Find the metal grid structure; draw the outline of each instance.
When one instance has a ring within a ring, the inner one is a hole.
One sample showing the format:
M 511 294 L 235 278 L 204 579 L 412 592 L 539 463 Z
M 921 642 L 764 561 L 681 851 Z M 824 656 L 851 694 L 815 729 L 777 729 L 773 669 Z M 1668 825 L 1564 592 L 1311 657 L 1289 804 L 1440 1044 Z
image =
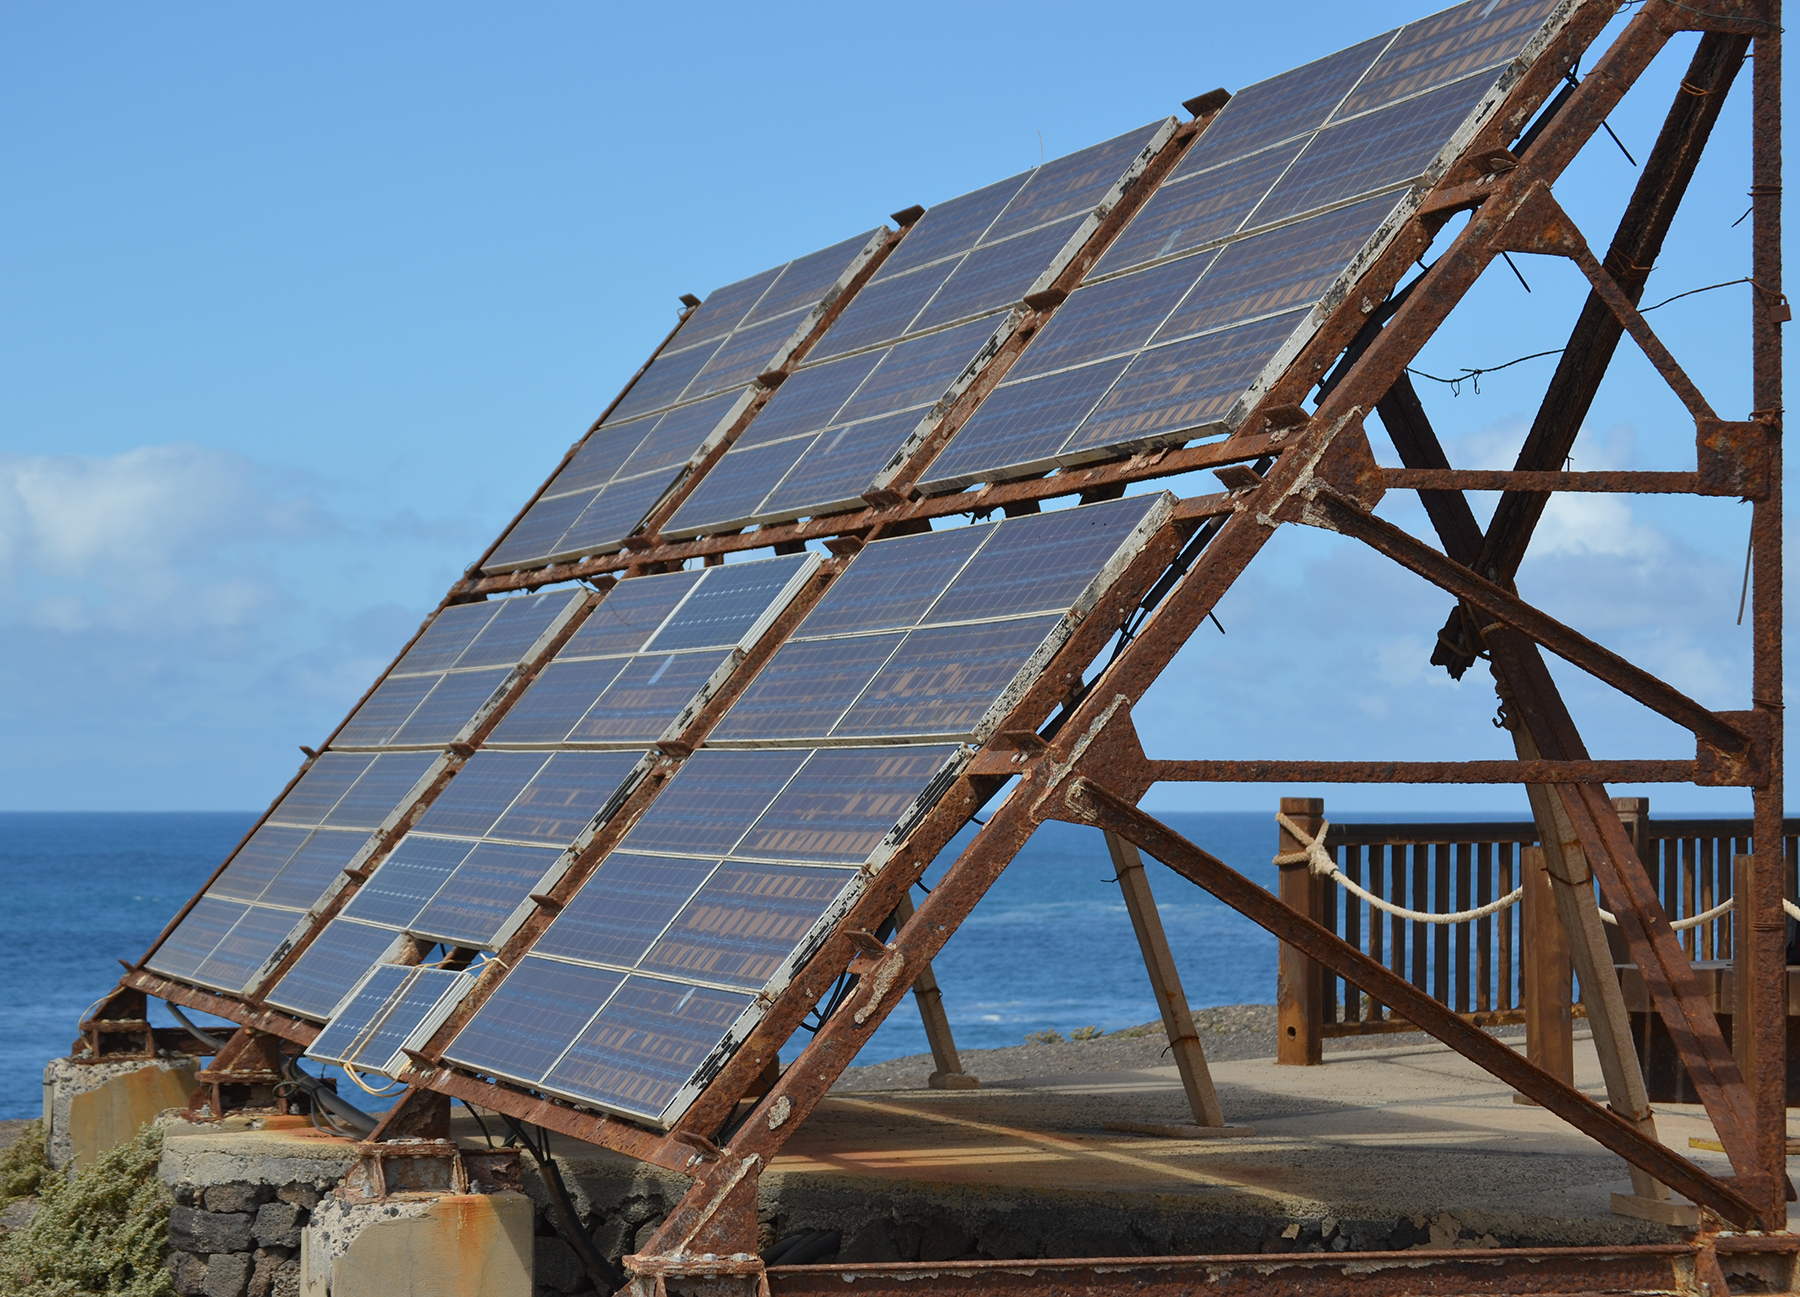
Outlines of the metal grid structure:
M 1004 230 L 1005 195 L 964 206 L 995 244 L 1071 227 L 1001 320 L 946 307 L 933 338 L 966 331 L 975 351 L 929 406 L 903 405 L 901 446 L 862 493 L 796 520 L 764 491 L 765 511 L 663 530 L 794 382 L 925 326 L 908 323 L 834 349 L 830 326 L 856 311 L 859 293 L 943 260 L 918 209 L 896 214 L 898 227 L 817 254 L 846 264 L 805 303 L 784 304 L 775 369 L 731 368 L 731 405 L 689 457 L 631 535 L 533 565 L 504 558 L 505 535 L 447 595 L 439 619 L 520 592 L 594 585 L 584 616 L 616 588 L 751 551 L 830 550 L 727 673 L 680 711 L 484 961 L 478 944 L 453 946 L 447 977 L 376 971 L 344 1003 L 362 1005 L 331 1057 L 379 1053 L 412 1088 L 376 1137 L 418 1133 L 441 1119 L 452 1095 L 693 1177 L 694 1186 L 632 1265 L 640 1284 L 936 1289 L 1117 1287 L 1230 1289 L 1348 1281 L 1350 1258 L 1286 1259 L 1280 1277 L 1223 1259 L 874 1266 L 820 1280 L 801 1267 L 765 1273 L 755 1254 L 756 1178 L 1029 837 L 1047 819 L 1102 827 L 1118 852 L 1142 849 L 1622 1157 L 1647 1200 L 1674 1188 L 1705 1209 L 1714 1228 L 1782 1230 L 1786 1217 L 1781 518 L 1780 16 L 1778 0 L 1643 0 L 1608 46 L 1590 48 L 1624 6 L 1614 0 L 1474 0 L 1301 70 L 1327 103 L 1258 88 L 1189 101 L 1192 120 L 1125 138 L 1103 198 Z M 804 629 L 856 563 L 958 514 L 1022 516 L 1060 499 L 1090 506 L 1198 469 L 1216 469 L 1224 490 L 1161 504 L 1135 543 L 1111 553 L 977 724 L 918 738 L 959 745 L 862 868 L 663 1118 L 484 1071 L 453 1043 L 662 797 L 730 750 L 734 710 L 789 646 L 831 642 Z M 1608 1079 L 1604 1106 L 1536 1067 L 1308 917 L 1136 808 L 1156 781 L 1525 783 Z M 1502 698 L 1517 759 L 1455 762 L 1150 761 L 1137 741 L 1130 711 L 1276 530 L 1298 524 L 1356 538 L 1458 599 L 1435 659 L 1456 674 L 1485 655 Z M 1524 601 L 1511 583 L 1545 502 L 1553 492 L 1684 493 L 1752 500 L 1754 655 L 1749 711 L 1716 713 Z M 1514 471 L 1453 469 L 1407 376 L 1407 365 L 1494 259 L 1512 251 L 1568 258 L 1592 287 Z M 1638 296 L 1745 58 L 1753 64 L 1752 411 L 1735 420 L 1714 411 L 1637 309 Z M 95 1058 L 145 1042 L 144 995 L 216 1013 L 242 1025 L 210 1071 L 217 1082 L 256 1073 L 244 1060 L 323 1040 L 318 1023 L 266 996 L 458 774 L 576 626 L 517 666 L 504 702 L 475 718 L 362 848 L 329 904 L 238 993 L 153 950 L 84 1026 Z M 1756 817 L 1737 957 L 1745 971 L 1734 1054 L 1604 786 L 1608 780 L 1748 787 Z M 1531 1275 L 1465 1253 L 1392 1278 L 1364 1270 L 1357 1291 L 1535 1291 L 1546 1285 L 1719 1286 L 1719 1254 L 1792 1252 L 1708 1229 L 1682 1247 L 1509 1252 Z M 1654 57 L 1682 32 L 1701 34 L 1686 77 L 1607 251 L 1599 256 L 1553 196 L 1553 185 Z M 1584 473 L 1557 471 L 1626 333 L 1683 403 L 1696 424 L 1695 471 Z M 1631 1054 L 1597 909 L 1596 880 L 1733 1168 L 1717 1177 L 1660 1143 Z M 1545 666 L 1545 648 L 1695 734 L 1693 760 L 1592 760 Z M 634 385 L 669 358 L 722 354 L 778 271 L 737 288 L 734 323 L 682 342 L 685 329 L 723 314 L 695 302 Z M 514 536 L 612 423 L 690 399 L 629 386 L 505 534 Z M 1442 544 L 1437 550 L 1374 515 L 1388 489 L 1417 490 Z M 915 911 L 908 890 L 961 827 L 991 803 L 991 817 Z M 1108 334 L 1109 301 L 1166 295 L 1154 329 Z M 777 1050 L 838 983 L 841 987 L 796 1066 L 775 1069 Z M 1204 187 L 1225 175 L 1259 193 L 1267 223 L 1225 209 Z M 1378 465 L 1361 425 L 1375 411 L 1404 462 Z M 1471 489 L 1505 493 L 1485 532 L 1464 497 Z M 417 939 L 383 951 L 395 965 L 418 964 L 429 944 Z M 1406 277 L 1455 217 L 1464 220 L 1435 261 Z M 944 244 L 973 264 L 983 241 L 964 232 Z

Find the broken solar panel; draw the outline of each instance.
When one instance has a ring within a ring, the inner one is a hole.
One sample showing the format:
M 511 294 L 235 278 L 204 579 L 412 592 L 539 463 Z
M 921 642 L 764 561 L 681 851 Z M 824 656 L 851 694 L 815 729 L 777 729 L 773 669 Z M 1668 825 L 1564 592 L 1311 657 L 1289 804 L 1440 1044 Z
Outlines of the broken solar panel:
M 511 706 L 502 721 L 268 996 L 270 1002 L 307 1016 L 321 1017 L 402 934 L 451 947 L 497 950 L 534 909 L 530 896 L 548 891 L 650 767 L 654 742 L 680 734 L 818 569 L 821 558 L 804 554 L 628 579 L 613 587 Z
M 587 595 L 564 592 L 449 606 L 438 612 L 412 646 L 279 802 L 146 964 L 150 969 L 169 977 L 231 992 L 243 991 L 309 920 L 309 914 L 338 889 L 345 870 L 360 866 L 382 831 L 391 828 L 445 767 L 444 748 L 471 735 L 518 677 L 578 611 Z
M 756 378 L 784 365 L 863 267 L 878 253 L 890 231 L 883 227 L 714 291 L 684 323 L 599 426 L 588 433 L 539 497 L 507 533 L 483 568 L 492 572 L 618 549 L 689 465 L 710 451 L 753 400 Z
M 1495 109 L 1513 81 L 1566 17 L 1561 0 L 1474 0 L 1245 89 L 1230 100 L 991 393 L 925 471 L 919 488 L 928 494 L 1034 474 L 1233 431 L 1312 335 L 1329 308 L 1380 252 L 1401 221 Z
M 930 429 L 1009 335 L 1013 308 L 1029 295 L 1049 287 L 1175 131 L 1175 120 L 1160 121 L 934 207 L 918 221 L 727 452 L 661 529 L 670 538 L 824 513 L 860 505 L 862 495 Z
M 449 1044 L 444 1057 L 463 1067 L 656 1125 L 673 1123 L 809 957 L 957 775 L 972 746 L 1002 720 L 1065 638 L 1170 515 L 1172 497 L 1160 494 L 876 542 L 861 551 L 712 732 Z
M 393 1076 L 406 1065 L 405 1048 L 417 1048 L 445 1020 L 475 980 L 471 973 L 436 968 L 382 964 L 368 970 L 363 980 L 346 999 L 306 1051 L 308 1058 Z

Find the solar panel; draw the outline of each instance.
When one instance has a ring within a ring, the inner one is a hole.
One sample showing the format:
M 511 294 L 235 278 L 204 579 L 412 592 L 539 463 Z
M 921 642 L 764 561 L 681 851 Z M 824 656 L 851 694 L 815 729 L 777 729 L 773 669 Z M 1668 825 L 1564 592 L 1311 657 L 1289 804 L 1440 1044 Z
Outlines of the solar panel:
M 370 926 L 341 919 L 331 920 L 311 941 L 292 967 L 266 995 L 270 1004 L 305 1016 L 323 1020 L 374 964 L 393 955 L 405 938 L 391 929 Z
M 1045 663 L 1076 612 L 1086 609 L 1169 515 L 1169 497 L 1158 494 L 873 543 L 862 549 L 691 758 L 686 761 L 444 1051 L 461 1066 L 655 1125 L 673 1121 L 807 959 L 953 778 L 982 729 L 993 724 Z
M 685 465 L 708 452 L 750 405 L 757 377 L 781 366 L 866 263 L 880 250 L 889 232 L 885 226 L 715 291 L 703 302 L 572 457 L 485 562 L 489 572 L 617 549 L 678 479 Z
M 715 470 L 708 474 L 661 529 L 673 539 L 855 507 L 916 436 L 924 435 L 992 355 L 1009 328 L 1006 312 L 1027 296 L 1048 286 L 1084 245 L 1100 218 L 1174 131 L 1173 119 L 1142 128 L 929 210 L 825 334 L 798 372 L 784 383 Z
M 443 969 L 382 964 L 376 965 L 305 1052 L 309 1058 L 389 1075 L 395 1074 L 407 1063 L 402 1049 L 423 1038 L 444 1019 L 474 982 L 471 974 Z
M 1545 39 L 1559 0 L 1475 0 L 1253 86 L 1234 95 L 996 388 L 923 472 L 918 489 L 932 494 L 1232 432 L 1317 326 L 1334 285 L 1354 277 L 1384 245 L 1405 206 L 1436 176 L 1498 103 L 1502 73 L 1527 48 Z

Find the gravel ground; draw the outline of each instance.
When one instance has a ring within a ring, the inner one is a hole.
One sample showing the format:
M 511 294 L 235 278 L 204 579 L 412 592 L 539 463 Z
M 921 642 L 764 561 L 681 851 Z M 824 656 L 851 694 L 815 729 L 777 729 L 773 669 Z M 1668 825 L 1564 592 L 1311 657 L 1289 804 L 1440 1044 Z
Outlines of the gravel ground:
M 1168 1042 L 1159 1021 L 1084 1040 L 1067 1040 L 1057 1043 L 1028 1043 L 1001 1049 L 958 1051 L 965 1071 L 990 1084 L 1029 1077 L 1134 1070 L 1170 1065 Z M 1276 1009 L 1266 1004 L 1194 1009 L 1195 1024 L 1209 1062 L 1274 1056 L 1276 1041 Z M 862 1091 L 924 1088 L 934 1067 L 930 1055 L 918 1055 L 847 1069 L 833 1089 Z M 1329 1053 L 1420 1044 L 1430 1039 L 1422 1031 L 1329 1039 L 1323 1048 Z M 1522 1037 L 1523 1027 L 1502 1027 L 1491 1033 L 1503 1039 Z

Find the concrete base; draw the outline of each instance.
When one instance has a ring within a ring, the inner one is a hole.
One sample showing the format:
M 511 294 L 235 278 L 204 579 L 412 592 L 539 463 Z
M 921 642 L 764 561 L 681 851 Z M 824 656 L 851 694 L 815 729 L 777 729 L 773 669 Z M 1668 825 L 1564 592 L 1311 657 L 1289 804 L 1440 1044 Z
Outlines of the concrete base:
M 196 1083 L 194 1062 L 190 1059 L 84 1064 L 65 1059 L 51 1060 L 44 1072 L 44 1112 L 50 1162 L 59 1169 L 79 1169 L 89 1165 L 110 1150 L 135 1138 L 144 1124 L 168 1109 L 184 1107 Z
M 353 1202 L 332 1198 L 320 1202 L 301 1238 L 301 1297 L 533 1297 L 533 1207 L 529 1198 L 517 1193 Z

